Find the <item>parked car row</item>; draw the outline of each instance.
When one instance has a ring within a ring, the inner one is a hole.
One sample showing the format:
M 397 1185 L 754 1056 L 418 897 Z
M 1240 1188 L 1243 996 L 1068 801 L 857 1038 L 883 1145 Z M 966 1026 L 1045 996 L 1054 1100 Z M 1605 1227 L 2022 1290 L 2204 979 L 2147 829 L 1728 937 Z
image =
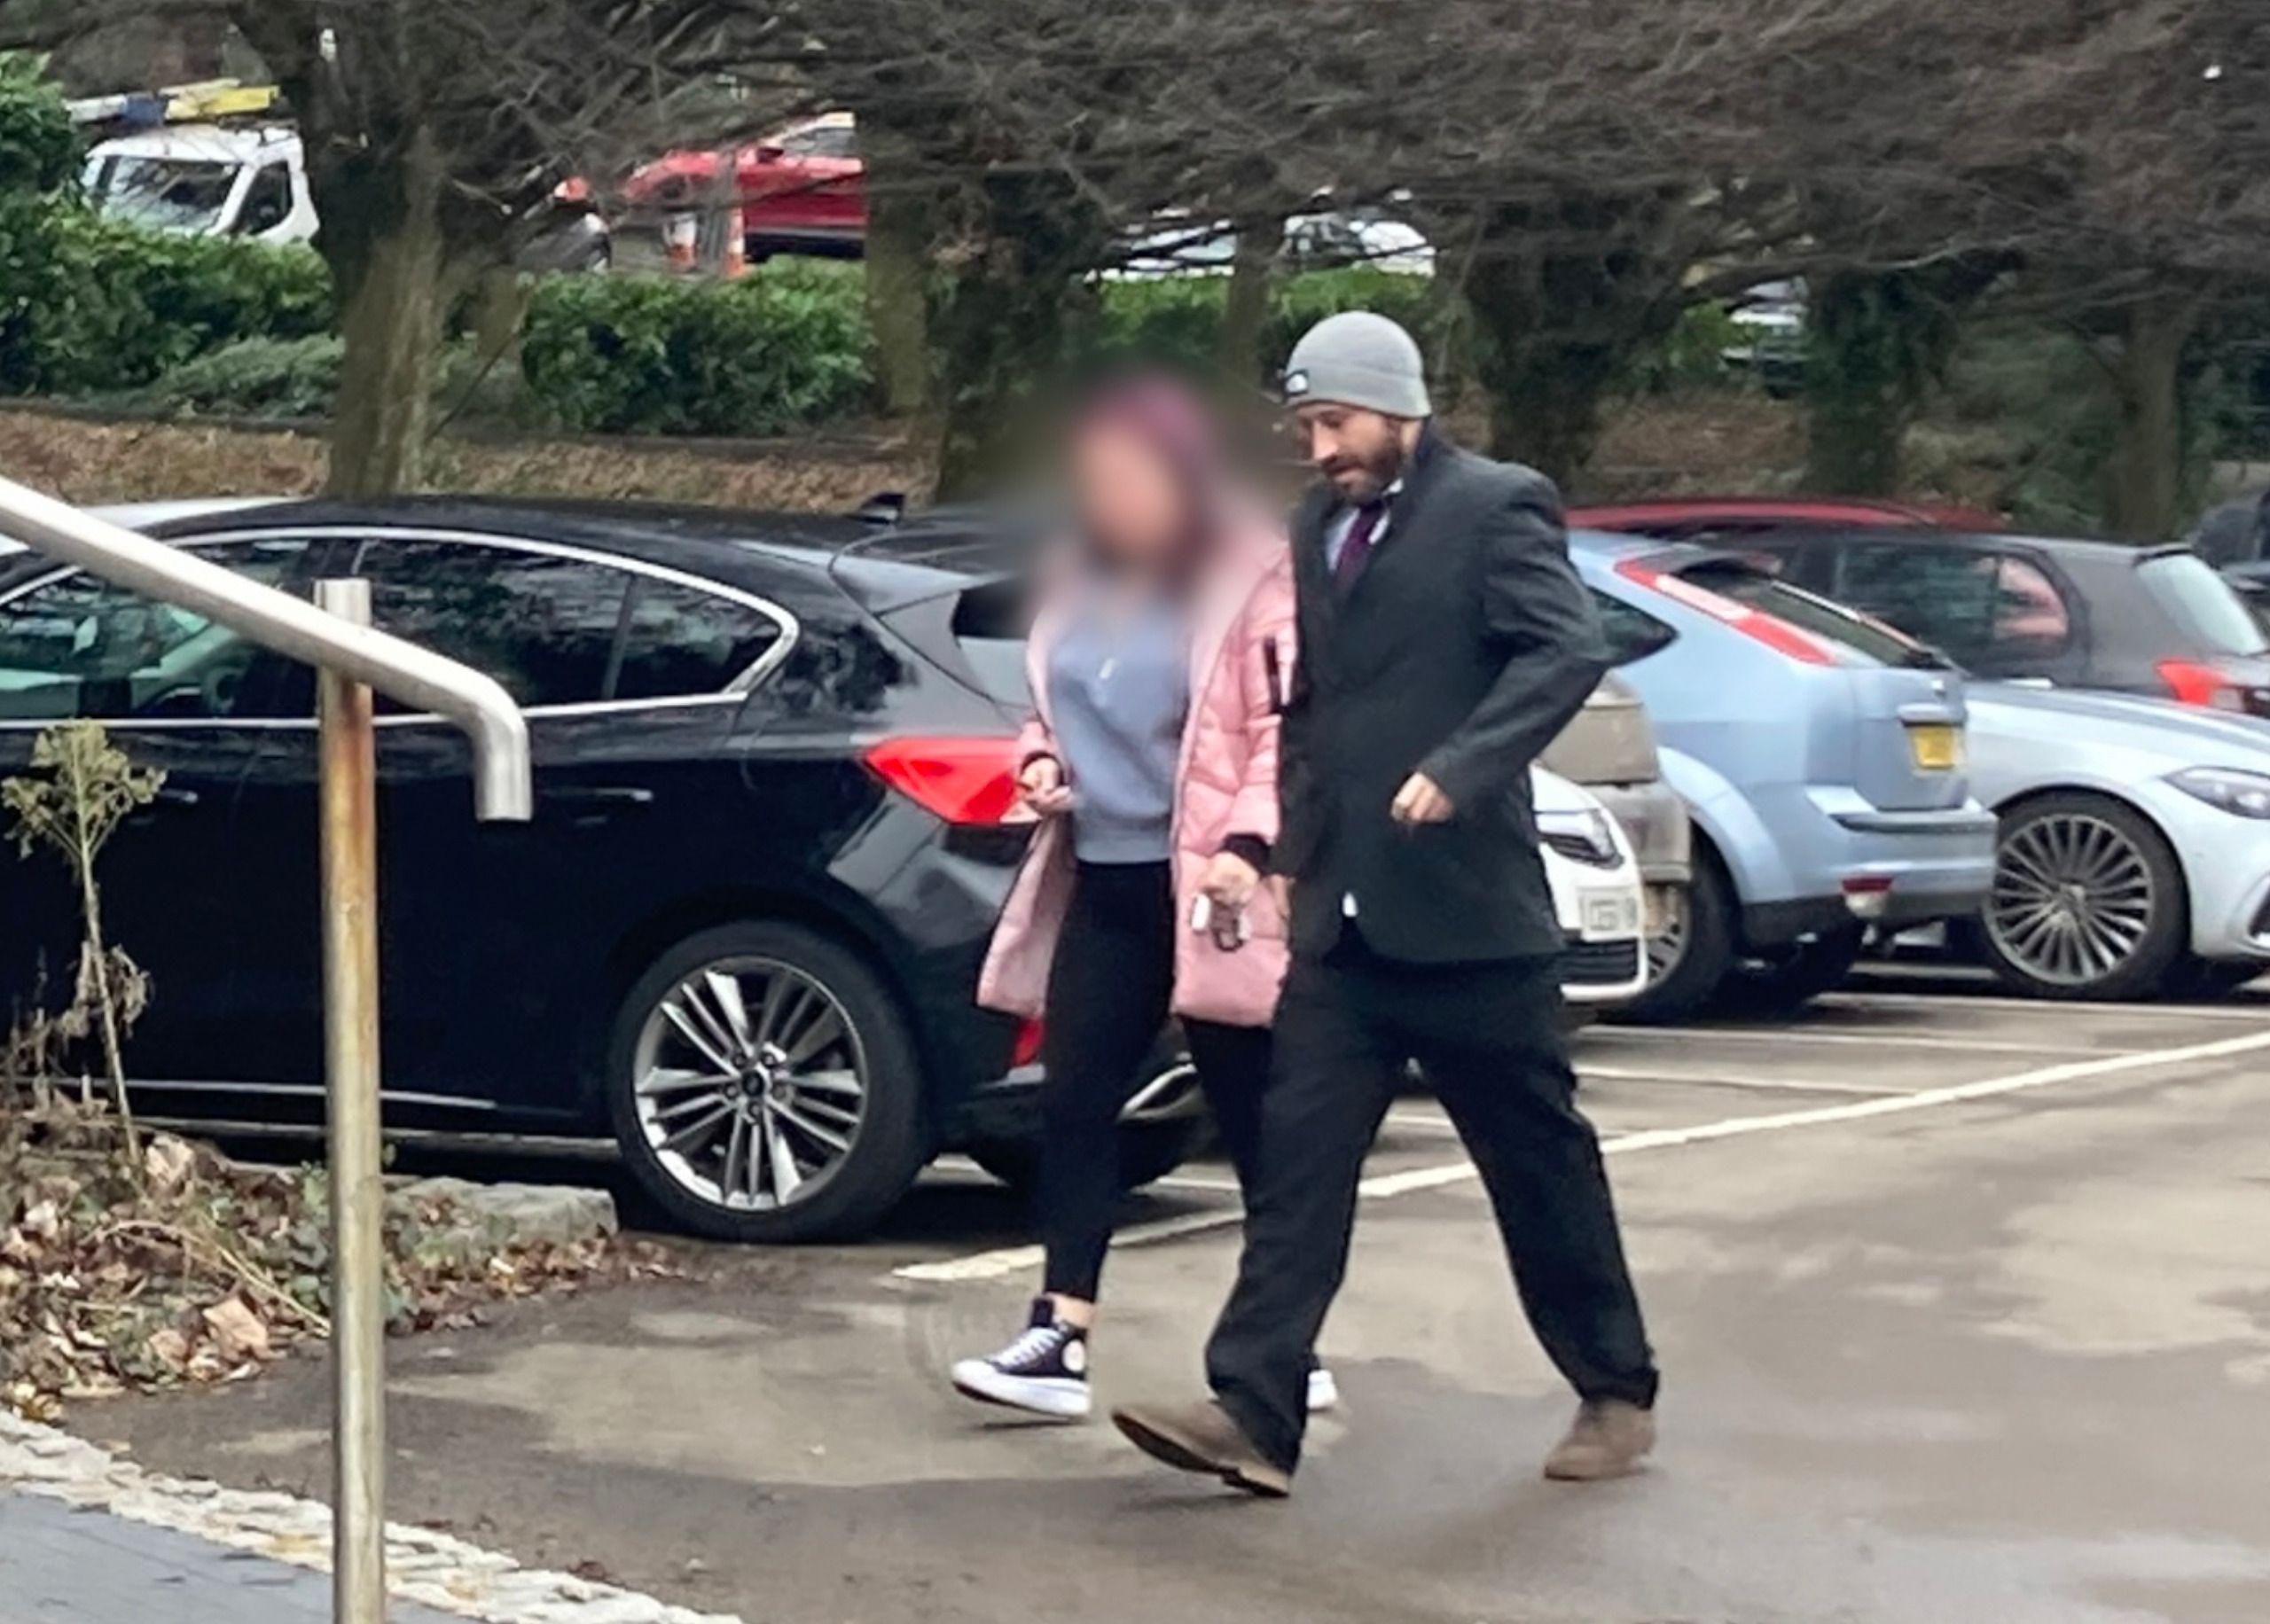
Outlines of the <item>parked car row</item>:
M 1654 545 L 1687 587 L 1704 587 L 1785 627 L 1914 669 L 1934 668 L 1964 703 L 1961 771 L 1966 792 L 1993 818 L 1992 878 L 1975 907 L 1951 913 L 1953 940 L 1974 949 L 2014 988 L 2038 995 L 2110 998 L 2210 989 L 2249 980 L 2270 961 L 2270 854 L 2261 839 L 2270 794 L 2270 643 L 2230 585 L 2188 548 L 2002 535 L 1961 513 L 1866 504 L 1719 498 L 1576 511 L 1571 522 L 1624 534 L 1626 544 Z M 1653 710 L 1694 705 L 1690 683 L 1637 663 L 1625 668 Z M 1738 955 L 1764 945 L 1738 933 Z M 1667 745 L 1681 739 L 1659 714 Z
M 975 965 L 1027 837 L 1014 813 L 1013 729 L 1024 710 L 1020 549 L 995 515 L 947 511 L 909 519 L 430 499 L 375 504 L 209 502 L 121 510 L 114 516 L 269 582 L 300 590 L 327 575 L 370 580 L 378 624 L 497 675 L 530 718 L 538 812 L 525 828 L 473 822 L 465 746 L 447 724 L 381 707 L 380 754 L 387 1110 L 402 1125 L 611 1136 L 655 1204 L 689 1228 L 730 1238 L 785 1241 L 872 1223 L 941 1150 L 959 1149 L 1012 1179 L 1031 1171 L 1037 1031 L 971 1005 Z M 2018 985 L 2064 995 L 2128 995 L 2248 973 L 2270 953 L 2270 730 L 2231 709 L 1974 680 L 1925 643 L 1798 584 L 1779 554 L 1579 529 L 1571 555 L 1599 605 L 1618 665 L 1536 772 L 1534 803 L 1573 1005 L 1673 1020 L 1727 995 L 1787 1006 L 1837 981 L 1870 932 L 1950 923 Z M 0 773 L 22 769 L 42 728 L 92 716 L 166 782 L 106 855 L 106 919 L 158 988 L 131 1050 L 136 1094 L 160 1113 L 310 1121 L 321 1107 L 312 677 L 207 621 L 0 546 Z M 76 905 L 57 868 L 0 863 L 0 1002 L 20 1007 L 68 971 Z M 1192 1080 L 1169 1047 L 1123 1121 L 1130 1180 L 1157 1177 L 1189 1154 L 1206 1126 Z
M 1014 728 L 1024 708 L 1015 553 L 982 526 L 770 519 L 671 510 L 402 501 L 376 505 L 212 502 L 112 513 L 268 583 L 298 590 L 327 575 L 368 579 L 376 624 L 496 675 L 529 717 L 537 815 L 524 829 L 470 819 L 465 746 L 440 719 L 381 708 L 379 753 L 386 1108 L 397 1124 L 613 1137 L 653 1200 L 685 1226 L 732 1239 L 779 1240 L 854 1230 L 879 1218 L 934 1154 L 958 1148 L 1010 1177 L 1029 1171 L 1037 1034 L 971 1004 L 976 966 L 1027 836 L 1014 816 Z M 312 674 L 221 627 L 25 551 L 0 546 L 0 774 L 24 769 L 43 728 L 88 716 L 165 782 L 106 855 L 106 918 L 158 989 L 131 1047 L 136 1097 L 160 1113 L 242 1120 L 315 1120 L 321 1095 Z M 1534 798 L 1576 1004 L 1630 997 L 1645 979 L 1641 870 L 1624 826 L 1585 788 L 1540 769 Z M 0 1005 L 23 1007 L 69 970 L 77 906 L 59 867 L 0 862 Z M 1169 1055 L 1125 1118 L 1127 1170 L 1137 1182 L 1170 1170 L 1205 1130 L 1194 1089 Z

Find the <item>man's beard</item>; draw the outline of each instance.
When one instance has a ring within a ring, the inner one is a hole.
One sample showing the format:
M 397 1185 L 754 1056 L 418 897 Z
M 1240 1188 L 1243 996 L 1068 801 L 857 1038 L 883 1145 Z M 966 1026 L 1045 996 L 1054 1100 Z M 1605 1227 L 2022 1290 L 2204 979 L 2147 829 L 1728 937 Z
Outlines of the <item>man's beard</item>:
M 1366 457 L 1335 457 L 1319 470 L 1327 480 L 1333 484 L 1345 500 L 1359 504 L 1374 500 L 1403 473 L 1406 459 L 1401 444 L 1391 441 L 1379 454 Z

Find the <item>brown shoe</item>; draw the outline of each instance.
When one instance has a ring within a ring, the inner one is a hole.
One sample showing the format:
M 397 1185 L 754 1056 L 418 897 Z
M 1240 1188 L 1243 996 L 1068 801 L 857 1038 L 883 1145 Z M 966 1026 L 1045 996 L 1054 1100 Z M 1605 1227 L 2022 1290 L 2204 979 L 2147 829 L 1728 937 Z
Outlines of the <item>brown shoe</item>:
M 1180 1406 L 1139 1405 L 1117 1408 L 1111 1413 L 1115 1425 L 1137 1447 L 1154 1458 L 1179 1470 L 1218 1476 L 1223 1482 L 1257 1496 L 1280 1499 L 1289 1494 L 1291 1473 L 1270 1462 L 1217 1401 L 1209 1401 Z
M 1583 1400 L 1569 1432 L 1546 1459 L 1543 1471 L 1546 1479 L 1589 1482 L 1619 1477 L 1637 1470 L 1640 1459 L 1652 1450 L 1656 1436 L 1652 1411 L 1622 1400 Z

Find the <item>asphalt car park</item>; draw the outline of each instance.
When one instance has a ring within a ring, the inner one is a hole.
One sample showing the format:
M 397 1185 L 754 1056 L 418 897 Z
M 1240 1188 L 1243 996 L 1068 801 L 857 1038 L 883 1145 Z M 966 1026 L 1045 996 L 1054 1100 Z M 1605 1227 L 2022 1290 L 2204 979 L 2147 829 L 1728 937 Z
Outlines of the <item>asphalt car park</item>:
M 1576 1039 L 1585 1099 L 1601 1128 L 1665 1380 L 1663 1446 L 1650 1471 L 1624 1483 L 1569 1489 L 1535 1476 L 1569 1401 L 1520 1321 L 1471 1171 L 1435 1104 L 1415 1091 L 1395 1106 L 1369 1167 L 1350 1282 L 1323 1338 L 1347 1401 L 1319 1425 L 1291 1503 L 1256 1506 L 1148 1466 L 1105 1427 L 1009 1422 L 955 1398 L 943 1371 L 1018 1318 L 1034 1276 L 1015 1198 L 967 1164 L 941 1163 L 873 1237 L 855 1244 L 770 1250 L 679 1242 L 685 1279 L 517 1307 L 488 1328 L 394 1343 L 392 1511 L 544 1565 L 594 1571 L 671 1602 L 747 1619 L 961 1621 L 1037 1614 L 1146 1620 L 2225 1620 L 2270 1613 L 2270 1506 L 2258 1492 L 2270 1340 L 2258 1239 L 2270 1218 L 2270 994 L 2257 987 L 2221 1003 L 2049 1006 L 2000 996 L 1983 979 L 1875 969 L 1792 1018 L 1660 1030 L 1594 1027 Z M 1096 1364 L 1104 1401 L 1190 1390 L 1203 1331 L 1234 1263 L 1238 1208 L 1225 1168 L 1201 1160 L 1134 1198 L 1108 1276 Z M 326 1480 L 327 1373 L 313 1362 L 200 1398 L 137 1400 L 88 1410 L 81 1425 L 160 1470 L 320 1495 Z

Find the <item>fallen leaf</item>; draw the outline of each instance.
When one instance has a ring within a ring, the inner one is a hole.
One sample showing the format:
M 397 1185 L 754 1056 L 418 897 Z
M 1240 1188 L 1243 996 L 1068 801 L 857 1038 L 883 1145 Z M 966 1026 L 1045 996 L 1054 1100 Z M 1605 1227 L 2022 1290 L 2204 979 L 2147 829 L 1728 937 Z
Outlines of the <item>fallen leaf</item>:
M 264 1359 L 270 1355 L 270 1341 L 268 1327 L 238 1296 L 232 1296 L 202 1311 L 202 1317 L 213 1339 L 216 1352 L 223 1361 L 232 1364 L 247 1358 Z
M 160 1135 L 151 1141 L 145 1150 L 145 1169 L 153 1189 L 161 1194 L 173 1194 L 186 1183 L 195 1162 L 194 1152 L 187 1143 L 171 1136 Z

